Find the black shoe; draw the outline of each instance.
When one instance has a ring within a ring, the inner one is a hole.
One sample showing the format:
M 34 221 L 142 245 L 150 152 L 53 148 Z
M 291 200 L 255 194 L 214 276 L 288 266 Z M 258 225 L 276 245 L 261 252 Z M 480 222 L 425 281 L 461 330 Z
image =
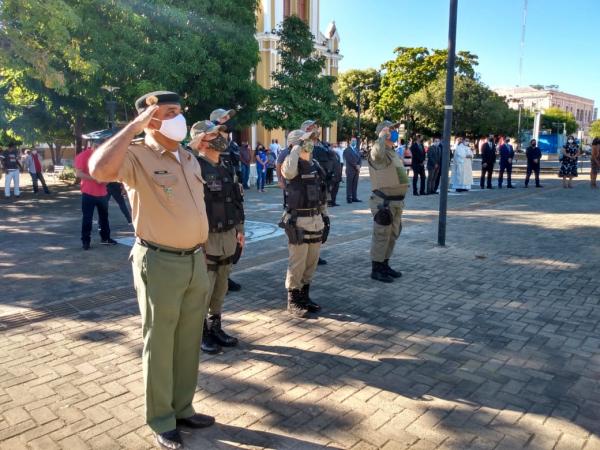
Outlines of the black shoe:
M 419 195 L 426 195 L 425 191 L 421 191 L 420 190 Z
M 512 185 L 510 185 L 506 187 L 509 189 L 513 189 L 516 187 Z
M 327 261 L 323 259 L 320 257 L 319 256 L 318 265 L 326 265 L 327 263 Z
M 215 418 L 213 416 L 197 413 L 187 418 L 182 418 L 176 420 L 177 425 L 181 425 L 190 428 L 204 428 L 212 426 L 215 422 Z
M 352 199 L 347 199 L 347 203 L 350 204 L 352 203 Z
M 362 202 L 362 200 L 358 199 L 352 199 L 352 202 Z
M 528 185 L 526 184 L 522 187 L 524 188 L 528 188 Z
M 327 203 L 328 208 L 329 207 L 333 207 L 333 202 L 329 201 Z
M 338 203 L 334 202 L 332 204 L 333 207 L 340 206 Z
M 413 192 L 413 196 L 419 196 L 418 192 L 414 191 Z
M 309 295 L 310 285 L 306 283 L 301 290 L 301 294 L 303 298 L 304 303 L 306 304 L 306 308 L 308 312 L 315 313 L 320 311 L 321 310 L 321 306 L 312 301 L 312 300 Z
M 102 245 L 109 245 L 111 246 L 119 244 L 114 240 L 110 238 L 106 239 L 103 239 L 101 242 Z
M 541 185 L 536 185 L 536 188 L 543 188 L 543 186 Z
M 237 283 L 229 278 L 228 279 L 228 291 L 236 292 L 241 290 L 241 285 Z
M 487 186 L 487 189 L 494 189 L 493 186 Z
M 221 314 L 216 314 L 209 317 L 210 324 L 209 328 L 213 338 L 218 344 L 224 347 L 235 347 L 238 343 L 238 339 L 225 333 L 222 329 L 221 318 Z
M 175 429 L 170 431 L 155 434 L 157 442 L 161 448 L 170 450 L 181 449 L 183 448 L 183 441 L 179 431 Z
M 88 242 L 83 242 L 82 247 L 83 250 L 89 250 L 91 247 L 90 243 Z
M 211 332 L 207 322 L 205 318 L 202 336 L 201 350 L 206 353 L 211 354 L 218 354 L 221 350 L 221 346 L 217 343 L 215 338 Z
M 382 269 L 385 273 L 393 278 L 400 278 L 402 275 L 402 273 L 393 269 L 389 266 L 389 260 L 384 260 L 383 264 Z
M 298 318 L 303 318 L 307 317 L 308 311 L 304 302 L 303 304 L 301 290 L 296 289 L 288 291 L 287 308 L 287 312 Z
M 393 278 L 382 270 L 382 263 L 377 262 L 373 261 L 372 263 L 372 267 L 371 278 L 377 281 L 380 281 L 386 283 L 391 283 L 395 280 Z

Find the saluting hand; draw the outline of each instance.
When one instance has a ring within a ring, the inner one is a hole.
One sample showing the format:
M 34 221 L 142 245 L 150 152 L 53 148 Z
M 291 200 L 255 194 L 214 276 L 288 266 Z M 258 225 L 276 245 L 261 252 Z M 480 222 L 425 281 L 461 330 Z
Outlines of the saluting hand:
M 129 124 L 133 131 L 135 131 L 136 135 L 144 131 L 149 125 L 154 115 L 159 108 L 159 105 L 152 105 L 147 108 L 141 113 Z

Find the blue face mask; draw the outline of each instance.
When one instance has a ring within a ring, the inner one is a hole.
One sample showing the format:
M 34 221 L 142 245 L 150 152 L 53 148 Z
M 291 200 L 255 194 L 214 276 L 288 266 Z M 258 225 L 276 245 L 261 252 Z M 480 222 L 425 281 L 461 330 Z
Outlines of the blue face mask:
M 390 140 L 393 142 L 397 142 L 399 135 L 398 131 L 396 130 L 392 130 L 391 133 Z

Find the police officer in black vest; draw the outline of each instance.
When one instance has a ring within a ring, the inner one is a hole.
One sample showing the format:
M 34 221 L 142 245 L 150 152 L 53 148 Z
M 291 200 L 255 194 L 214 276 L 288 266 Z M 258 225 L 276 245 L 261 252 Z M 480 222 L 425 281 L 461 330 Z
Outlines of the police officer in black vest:
M 228 150 L 228 142 L 221 133 L 225 131 L 223 125 L 216 125 L 210 121 L 202 121 L 192 125 L 190 147 L 198 152 L 198 158 L 205 183 L 204 194 L 209 227 L 209 233 L 205 248 L 210 286 L 210 299 L 208 309 L 208 321 L 205 320 L 201 349 L 207 353 L 218 353 L 222 347 L 231 347 L 237 345 L 238 340 L 223 331 L 221 319 L 223 303 L 228 289 L 228 277 L 234 264 L 239 258 L 245 242 L 244 235 L 244 216 L 242 188 L 234 166 L 229 158 L 223 156 Z
M 329 231 L 329 220 L 326 207 L 326 198 L 325 174 L 321 167 L 312 157 L 313 150 L 312 131 L 293 130 L 288 136 L 288 142 L 293 148 L 283 162 L 281 170 L 286 182 L 285 188 L 287 196 L 286 210 L 279 225 L 284 228 L 288 239 L 289 260 L 285 284 L 288 291 L 288 312 L 298 317 L 305 317 L 309 313 L 318 312 L 321 308 L 318 304 L 314 303 L 309 296 L 309 290 L 313 275 L 317 267 L 321 245 L 326 241 Z
M 211 112 L 210 117 L 210 121 L 217 125 L 222 125 L 224 134 L 230 135 L 229 134 L 234 131 L 234 117 L 236 114 L 236 110 L 232 109 L 227 110 L 220 108 Z M 227 151 L 223 153 L 221 157 L 224 159 L 228 159 L 230 164 L 234 167 L 238 178 L 240 181 L 242 179 L 241 168 L 241 162 L 240 149 L 236 142 L 232 139 L 228 139 L 228 146 Z M 237 291 L 241 290 L 241 285 L 229 278 L 228 281 L 228 291 Z

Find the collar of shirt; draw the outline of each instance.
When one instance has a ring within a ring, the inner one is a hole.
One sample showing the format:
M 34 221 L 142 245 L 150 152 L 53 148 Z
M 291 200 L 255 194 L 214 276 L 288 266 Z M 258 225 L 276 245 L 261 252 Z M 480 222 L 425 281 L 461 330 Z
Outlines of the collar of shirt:
M 166 154 L 171 154 L 172 157 L 179 162 L 181 162 L 181 158 L 187 158 L 188 161 L 192 158 L 189 152 L 183 151 L 183 148 L 179 144 L 177 151 L 179 158 L 171 151 L 165 148 L 156 141 L 152 135 L 146 133 L 144 140 L 145 144 L 153 150 L 159 153 L 163 156 Z

